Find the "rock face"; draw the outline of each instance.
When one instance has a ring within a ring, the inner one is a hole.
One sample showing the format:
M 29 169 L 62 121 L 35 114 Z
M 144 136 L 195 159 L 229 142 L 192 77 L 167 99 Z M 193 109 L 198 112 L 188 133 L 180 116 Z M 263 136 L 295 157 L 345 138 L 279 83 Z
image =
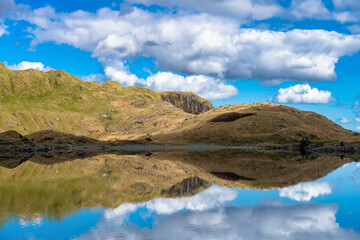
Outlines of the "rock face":
M 213 108 L 213 105 L 209 101 L 198 96 L 192 93 L 186 92 L 165 92 L 161 94 L 162 99 L 170 103 L 186 112 L 194 114 L 198 114 L 206 112 Z

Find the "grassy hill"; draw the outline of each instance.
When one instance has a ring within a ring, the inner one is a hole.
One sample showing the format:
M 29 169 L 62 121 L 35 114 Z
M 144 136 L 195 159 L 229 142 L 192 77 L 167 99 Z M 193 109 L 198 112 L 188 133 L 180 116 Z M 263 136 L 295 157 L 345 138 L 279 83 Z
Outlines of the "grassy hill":
M 156 140 L 160 142 L 174 142 L 178 143 L 187 142 L 195 142 L 210 143 L 214 142 L 224 144 L 254 144 L 262 142 L 280 143 L 290 143 L 299 142 L 303 136 L 308 136 L 312 142 L 322 141 L 329 142 L 334 141 L 355 142 L 359 142 L 360 138 L 357 133 L 347 130 L 323 116 L 314 112 L 304 111 L 289 107 L 270 103 L 255 103 L 251 104 L 246 104 L 230 105 L 218 107 L 184 121 L 182 127 L 168 134 L 159 134 Z
M 115 132 L 121 135 L 132 135 L 143 134 L 149 131 L 153 132 L 163 128 L 169 127 L 169 121 L 173 124 L 178 120 L 190 116 L 189 114 L 162 99 L 160 93 L 149 89 L 138 87 L 125 87 L 116 82 L 107 81 L 101 84 L 84 81 L 63 71 L 56 71 L 42 72 L 31 69 L 23 71 L 11 71 L 0 63 L 0 131 L 14 130 L 23 135 L 49 129 L 60 132 L 89 136 L 95 138 L 100 138 L 109 133 Z
M 359 142 L 360 138 L 357 134 L 345 129 L 324 117 L 313 112 L 306 112 L 285 106 L 267 103 L 229 105 L 213 108 L 210 102 L 191 93 L 173 92 L 162 92 L 140 87 L 125 87 L 116 82 L 109 81 L 101 83 L 86 82 L 61 70 L 57 71 L 42 72 L 32 69 L 21 71 L 13 71 L 8 69 L 0 62 L 0 132 L 13 130 L 25 136 L 39 131 L 50 130 L 69 134 L 80 135 L 100 140 L 133 140 L 157 143 L 173 143 L 252 144 L 261 142 L 282 143 L 292 143 L 297 142 L 304 136 L 309 136 L 312 141 L 336 141 Z

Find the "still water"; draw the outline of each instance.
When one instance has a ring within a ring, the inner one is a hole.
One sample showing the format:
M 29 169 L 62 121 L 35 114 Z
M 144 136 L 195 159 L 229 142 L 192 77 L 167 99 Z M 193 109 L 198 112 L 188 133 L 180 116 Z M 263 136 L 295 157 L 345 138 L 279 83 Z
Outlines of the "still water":
M 114 154 L 86 156 L 80 157 L 72 154 L 63 156 L 39 156 L 14 165 L 13 160 L 3 161 L 0 168 L 0 239 L 308 239 L 360 239 L 360 165 L 356 159 L 316 155 L 310 156 L 306 159 L 293 153 L 230 152 L 216 151 L 195 153 L 177 152 L 147 153 L 135 155 L 118 155 Z M 183 179 L 193 179 L 194 175 L 200 178 L 195 184 Z

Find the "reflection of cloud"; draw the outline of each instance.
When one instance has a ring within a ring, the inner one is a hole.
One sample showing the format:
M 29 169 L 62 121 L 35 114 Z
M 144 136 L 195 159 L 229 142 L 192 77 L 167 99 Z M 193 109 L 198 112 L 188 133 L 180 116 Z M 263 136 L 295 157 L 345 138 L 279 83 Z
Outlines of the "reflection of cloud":
M 287 197 L 293 200 L 300 201 L 309 201 L 313 198 L 315 198 L 321 195 L 327 195 L 331 194 L 332 190 L 328 182 L 305 182 L 305 183 L 301 183 L 294 186 L 289 187 L 285 188 L 279 190 L 279 195 L 282 197 Z
M 31 227 L 38 226 L 42 225 L 42 218 L 38 217 L 30 220 L 20 219 L 19 218 L 19 222 L 22 227 Z
M 298 204 L 289 206 L 279 204 L 275 205 L 262 205 L 254 207 L 224 207 L 212 209 L 208 209 L 204 211 L 187 211 L 176 214 L 166 215 L 154 215 L 152 227 L 139 229 L 137 225 L 124 226 L 120 227 L 116 225 L 118 220 L 117 217 L 106 219 L 98 224 L 90 233 L 79 238 L 82 239 L 251 239 L 259 240 L 264 239 L 293 239 L 297 240 L 304 239 L 345 239 L 350 240 L 355 239 L 359 239 L 360 234 L 352 230 L 345 230 L 340 228 L 336 221 L 337 205 L 331 205 L 307 204 L 302 205 Z
M 190 210 L 197 210 L 201 211 L 219 206 L 225 202 L 233 200 L 237 197 L 237 191 L 225 188 L 215 186 L 199 194 L 189 198 L 167 199 L 157 199 L 146 203 L 146 207 L 151 210 L 159 214 L 171 214 L 183 209 Z
M 196 210 L 201 211 L 212 208 L 217 207 L 226 202 L 233 200 L 237 197 L 237 191 L 226 188 L 216 186 L 212 187 L 192 197 L 188 197 L 172 199 L 157 199 L 144 203 L 138 204 L 134 204 L 126 203 L 121 205 L 117 208 L 113 210 L 106 211 L 105 216 L 107 218 L 114 218 L 119 216 L 123 216 L 127 214 L 135 211 L 140 208 L 145 207 L 150 211 L 159 214 L 170 214 L 175 213 L 181 210 Z

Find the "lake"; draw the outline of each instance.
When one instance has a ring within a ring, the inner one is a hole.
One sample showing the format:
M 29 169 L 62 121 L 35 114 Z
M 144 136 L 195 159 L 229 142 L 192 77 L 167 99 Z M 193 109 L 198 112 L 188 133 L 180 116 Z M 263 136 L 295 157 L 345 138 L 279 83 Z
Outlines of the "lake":
M 360 239 L 360 165 L 357 157 L 342 157 L 313 154 L 302 156 L 294 152 L 235 150 L 228 149 L 208 151 L 173 151 L 143 152 L 134 154 L 115 152 L 104 153 L 92 152 L 76 152 L 46 153 L 34 156 L 7 156 L 0 159 L 0 239 L 310 239 Z

